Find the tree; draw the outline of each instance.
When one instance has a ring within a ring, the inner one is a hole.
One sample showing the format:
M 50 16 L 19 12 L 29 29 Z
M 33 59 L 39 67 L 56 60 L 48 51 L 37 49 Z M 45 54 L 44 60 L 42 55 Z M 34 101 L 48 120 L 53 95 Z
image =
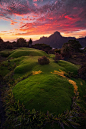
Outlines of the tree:
M 73 40 L 69 40 L 67 43 L 63 44 L 62 48 L 61 49 L 61 54 L 65 57 L 71 57 L 74 53 L 79 52 L 80 52 L 80 48 L 82 47 L 80 43 L 78 42 L 80 41 Z
M 0 36 L 0 43 L 3 43 L 3 41 Z
M 31 37 L 27 44 L 28 47 L 32 47 L 32 40 Z
M 4 42 L 1 38 L 0 36 L 0 50 L 4 49 Z
M 17 41 L 17 47 L 25 47 L 26 45 L 26 40 L 23 38 L 19 38 Z

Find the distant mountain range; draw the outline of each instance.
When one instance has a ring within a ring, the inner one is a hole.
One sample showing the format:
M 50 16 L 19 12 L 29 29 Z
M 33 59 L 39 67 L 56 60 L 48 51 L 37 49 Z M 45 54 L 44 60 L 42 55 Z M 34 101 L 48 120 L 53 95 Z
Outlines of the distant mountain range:
M 34 41 L 33 44 L 44 44 L 42 43 L 49 45 L 53 48 L 61 48 L 64 43 L 68 42 L 68 40 L 74 40 L 75 39 L 79 41 L 79 43 L 83 46 L 81 47 L 86 47 L 86 37 L 84 38 L 80 38 L 76 39 L 75 37 L 64 37 L 59 33 L 61 32 L 56 31 L 56 32 L 48 37 L 42 37 L 38 40 Z

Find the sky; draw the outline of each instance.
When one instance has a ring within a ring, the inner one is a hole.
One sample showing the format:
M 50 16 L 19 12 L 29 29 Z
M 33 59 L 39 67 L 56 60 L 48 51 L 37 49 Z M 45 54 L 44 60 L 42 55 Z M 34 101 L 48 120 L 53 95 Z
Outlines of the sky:
M 12 41 L 22 37 L 28 40 L 31 38 L 33 39 L 31 40 L 36 40 L 43 36 L 45 36 L 47 37 L 52 34 L 56 31 L 60 32 L 62 36 L 68 37 L 69 36 L 78 38 L 86 36 L 86 0 L 0 0 L 0 37 L 5 41 Z

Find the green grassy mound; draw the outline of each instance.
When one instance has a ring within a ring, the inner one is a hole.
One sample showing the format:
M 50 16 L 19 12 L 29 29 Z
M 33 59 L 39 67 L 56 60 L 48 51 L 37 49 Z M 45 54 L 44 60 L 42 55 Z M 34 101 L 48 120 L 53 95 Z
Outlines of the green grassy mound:
M 59 64 L 60 66 L 65 68 L 65 72 L 75 75 L 76 75 L 79 73 L 77 72 L 78 68 L 80 67 L 69 62 L 61 60 L 61 61 L 58 62 L 58 66 Z
M 17 58 L 23 56 L 41 56 L 46 55 L 47 57 L 47 54 L 43 51 L 31 48 L 20 48 L 13 51 L 13 53 L 8 57 L 11 58 Z
M 0 51 L 0 56 L 4 57 L 8 57 L 11 53 L 12 54 L 13 51 L 11 50 L 2 50 L 4 51 Z
M 53 54 L 48 56 L 45 52 L 35 49 L 24 48 L 20 48 L 9 52 L 5 51 L 1 52 L 3 56 L 3 53 L 6 54 L 6 58 L 9 54 L 9 56 L 5 62 L 0 63 L 0 76 L 1 82 L 3 77 L 4 83 L 6 83 L 7 84 L 9 91 L 5 91 L 7 96 L 5 101 L 7 102 L 6 112 L 8 115 L 8 119 L 7 124 L 8 126 L 12 124 L 12 128 L 16 126 L 14 125 L 18 125 L 20 129 L 21 127 L 28 128 L 27 123 L 30 118 L 30 123 L 33 121 L 32 126 L 35 121 L 37 125 L 37 123 L 34 118 L 34 116 L 37 117 L 38 122 L 38 125 L 41 124 L 43 125 L 43 122 L 47 120 L 48 115 L 44 114 L 44 118 L 43 119 L 42 113 L 46 113 L 48 111 L 51 113 L 56 114 L 59 118 L 57 123 L 55 124 L 61 123 L 61 127 L 63 128 L 63 124 L 61 122 L 65 123 L 66 124 L 64 120 L 67 119 L 66 123 L 68 120 L 70 124 L 71 122 L 71 118 L 74 119 L 74 123 L 76 121 L 79 115 L 77 117 L 77 111 L 79 110 L 78 105 L 86 107 L 84 103 L 85 100 L 86 102 L 86 82 L 81 79 L 77 78 L 77 73 L 79 66 L 73 64 L 69 62 L 61 60 L 58 61 L 58 63 L 55 63 L 53 59 L 54 55 Z M 45 55 L 49 57 L 50 63 L 47 65 L 39 65 L 38 63 L 38 59 L 39 57 Z M 71 116 L 67 118 L 66 115 L 65 113 L 65 116 L 61 114 L 61 119 L 58 114 L 68 110 L 70 110 L 69 115 Z M 79 94 L 78 96 L 75 96 L 74 89 L 74 85 L 77 86 Z M 32 113 L 34 110 L 31 109 L 39 110 L 38 111 L 42 111 L 41 113 L 39 112 L 39 118 L 38 120 L 38 116 Z M 49 118 L 51 123 L 46 124 L 45 128 L 43 129 L 51 128 L 52 121 L 51 117 Z M 28 113 L 25 111 L 30 112 L 24 108 L 22 104 L 23 103 L 24 104 L 26 108 L 30 110 L 32 116 L 28 116 Z M 72 100 L 76 97 L 74 101 L 75 106 L 74 106 L 72 110 L 71 107 L 73 103 L 74 102 Z M 79 121 L 83 124 L 84 116 L 82 120 L 82 117 Z M 57 118 L 53 117 L 53 118 L 56 123 Z M 56 125 L 55 129 L 59 128 L 61 128 Z M 24 127 L 24 124 L 26 120 L 26 126 Z M 40 119 L 41 119 L 41 123 L 40 124 Z M 62 74 L 65 73 L 64 75 Z
M 70 109 L 71 103 L 71 97 L 73 97 L 73 86 L 70 84 L 69 84 L 68 80 L 57 75 L 52 74 L 42 74 L 42 73 L 38 75 L 33 75 L 26 79 L 20 82 L 14 87 L 13 92 L 15 98 L 25 105 L 26 108 L 32 110 L 33 108 L 39 111 L 47 112 L 48 111 L 52 113 L 57 113 L 55 114 L 61 113 L 66 110 L 69 109 Z
M 42 71 L 46 73 L 49 73 L 54 71 L 55 70 L 59 70 L 59 69 L 64 71 L 68 73 L 71 73 L 75 75 L 77 74 L 78 68 L 77 66 L 73 64 L 66 61 L 62 61 L 61 59 L 58 63 L 55 63 L 53 59 L 50 58 L 49 61 L 50 59 L 50 64 L 46 65 L 40 65 L 38 64 L 38 60 L 39 56 L 32 56 L 34 57 L 30 56 L 25 56 L 22 61 L 20 61 L 19 65 L 15 68 L 14 73 L 17 74 L 24 74 L 28 72 L 41 70 Z
M 16 77 L 17 73 L 19 76 L 23 76 L 27 74 L 28 73 L 30 73 L 30 76 L 26 79 L 18 83 L 13 89 L 13 93 L 17 101 L 19 100 L 21 103 L 25 103 L 24 104 L 27 109 L 31 109 L 35 108 L 36 110 L 40 110 L 44 112 L 48 112 L 46 111 L 48 110 L 53 113 L 60 113 L 68 109 L 70 109 L 72 101 L 71 103 L 71 101 L 74 94 L 73 87 L 68 81 L 67 79 L 62 77 L 58 75 L 53 74 L 54 70 L 58 70 L 57 71 L 61 70 L 66 72 L 71 72 L 74 74 L 76 74 L 78 69 L 79 68 L 75 65 L 71 63 L 64 61 L 61 60 L 57 63 L 54 62 L 53 59 L 50 58 L 50 64 L 46 65 L 40 65 L 38 64 L 38 60 L 39 56 L 33 56 L 35 57 L 28 56 L 30 57 L 25 57 L 15 69 L 14 72 Z M 38 70 L 42 71 L 42 73 L 38 75 L 32 75 L 32 71 L 40 71 Z M 52 106 L 53 104 L 53 108 Z

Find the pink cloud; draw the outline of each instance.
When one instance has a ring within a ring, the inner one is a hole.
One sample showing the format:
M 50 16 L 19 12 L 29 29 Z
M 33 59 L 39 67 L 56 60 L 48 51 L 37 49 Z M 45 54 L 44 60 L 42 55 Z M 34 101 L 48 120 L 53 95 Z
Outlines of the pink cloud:
M 37 7 L 37 4 L 35 2 L 34 5 L 35 6 Z
M 12 20 L 11 21 L 11 25 L 16 25 L 14 24 L 18 23 Z
M 51 33 L 56 30 L 61 32 L 65 31 L 64 32 L 78 31 L 82 29 L 82 30 L 86 29 L 86 1 L 84 0 L 83 2 L 79 0 L 79 2 L 74 0 L 55 0 L 51 2 L 48 0 L 45 1 L 41 0 L 35 0 L 31 1 L 27 0 L 18 0 L 12 1 L 14 0 L 9 0 L 9 2 L 8 3 L 4 1 L 4 3 L 2 0 L 2 5 L 0 2 L 0 16 L 1 18 L 5 18 L 6 21 L 8 19 L 10 22 L 11 20 L 11 25 L 15 25 L 17 20 L 12 19 L 12 16 L 16 16 L 21 19 L 18 19 L 18 22 L 20 22 L 18 27 L 19 30 L 25 32 L 24 34 L 39 34 L 44 33 L 46 34 L 51 32 Z M 28 17 L 26 19 L 26 15 L 30 17 Z M 41 4 L 42 3 L 44 4 Z
M 33 0 L 33 2 L 37 2 L 37 0 Z
M 67 15 L 64 17 L 68 19 L 68 20 L 72 20 L 72 18 Z

